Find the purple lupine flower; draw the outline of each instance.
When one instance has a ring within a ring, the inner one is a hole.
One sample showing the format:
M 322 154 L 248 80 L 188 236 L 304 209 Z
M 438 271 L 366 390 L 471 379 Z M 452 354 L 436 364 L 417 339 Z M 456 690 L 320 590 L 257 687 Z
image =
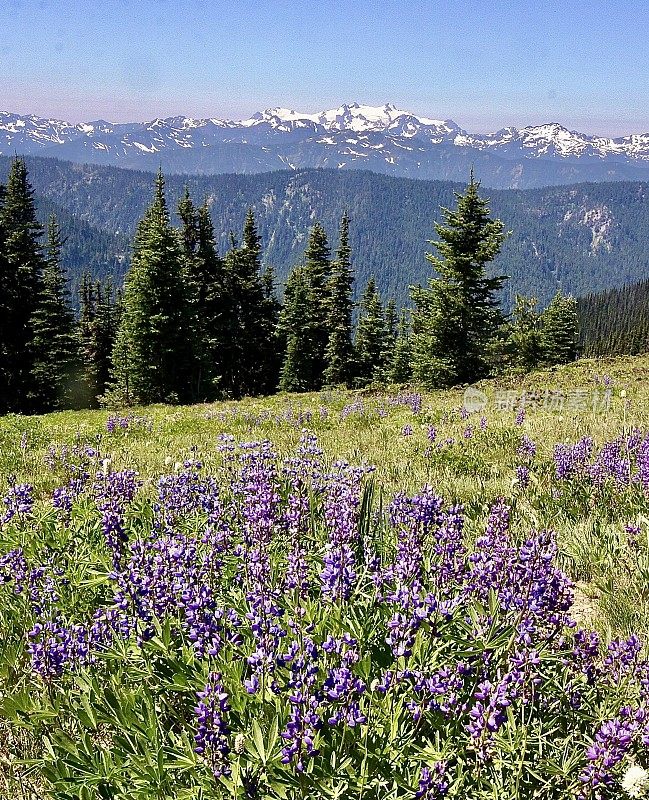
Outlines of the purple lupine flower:
M 22 548 L 16 548 L 0 556 L 0 585 L 13 584 L 14 593 L 18 594 L 22 593 L 28 578 L 28 566 Z
M 486 680 L 479 683 L 473 695 L 475 702 L 469 710 L 469 716 L 470 720 L 465 727 L 470 736 L 477 755 L 481 760 L 488 756 L 490 742 L 492 735 L 497 732 L 507 719 L 506 708 L 511 705 L 510 685 L 512 682 L 510 673 L 495 685 Z
M 300 648 L 296 640 L 283 660 L 290 665 L 290 677 L 288 682 L 290 711 L 289 719 L 281 735 L 285 742 L 282 752 L 282 763 L 287 764 L 295 762 L 296 771 L 304 772 L 306 759 L 314 757 L 318 752 L 315 743 L 317 732 L 322 726 L 320 711 L 322 696 L 316 687 L 319 670 L 319 650 L 310 638 L 306 636 Z
M 422 800 L 435 800 L 446 796 L 450 785 L 447 776 L 447 764 L 443 761 L 438 761 L 431 770 L 428 766 L 423 766 L 421 770 L 418 787 L 414 797 Z
M 410 408 L 413 414 L 417 414 L 421 411 L 422 403 L 422 396 L 420 393 L 410 392 L 401 392 L 396 395 L 388 398 L 388 402 L 393 406 L 405 406 Z
M 363 400 L 360 398 L 347 405 L 342 409 L 341 414 L 341 419 L 344 420 L 352 414 L 357 414 L 362 415 L 365 411 Z
M 613 479 L 618 486 L 625 486 L 629 484 L 631 477 L 630 462 L 625 440 L 621 438 L 605 444 L 598 453 L 593 463 L 588 466 L 587 472 L 595 484 L 601 484 L 609 478 Z
M 114 568 L 118 567 L 125 546 L 128 541 L 128 536 L 124 524 L 124 513 L 126 505 L 132 501 L 140 484 L 136 472 L 129 470 L 114 472 L 98 472 L 93 488 L 97 507 L 102 514 L 102 527 L 106 542 L 112 554 Z
M 352 668 L 360 659 L 357 640 L 346 632 L 342 637 L 336 638 L 330 635 L 322 645 L 323 651 L 336 662 L 328 668 L 326 677 L 321 687 L 321 693 L 323 700 L 323 717 L 330 726 L 343 724 L 351 728 L 366 722 L 366 715 L 361 711 L 359 702 L 367 687 L 362 679 L 355 675 Z
M 323 594 L 333 601 L 345 600 L 349 598 L 356 580 L 356 569 L 354 548 L 358 542 L 358 520 L 360 504 L 361 482 L 366 470 L 352 467 L 345 462 L 338 462 L 333 465 L 332 472 L 325 478 L 324 493 L 324 515 L 328 536 L 324 558 L 324 567 L 320 575 Z
M 412 425 L 408 424 L 402 428 L 401 435 L 404 437 L 408 437 L 413 435 L 413 429 Z
M 568 479 L 583 474 L 586 466 L 592 454 L 594 444 L 592 437 L 584 437 L 574 445 L 559 444 L 555 445 L 554 456 L 556 477 L 561 480 Z
M 520 426 L 524 424 L 525 418 L 525 408 L 522 404 L 518 409 L 515 418 L 515 425 Z
M 519 445 L 517 449 L 517 455 L 523 458 L 530 460 L 534 458 L 537 451 L 537 447 L 536 445 L 527 434 L 523 434 Z
M 649 492 L 649 436 L 647 434 L 637 447 L 636 452 L 636 478 L 640 483 L 645 492 Z
M 3 498 L 3 503 L 6 509 L 4 513 L 0 518 L 0 524 L 8 524 L 16 515 L 20 519 L 24 519 L 32 514 L 33 504 L 33 489 L 31 485 L 27 484 L 14 484 L 9 489 Z
M 32 670 L 45 680 L 49 680 L 60 677 L 65 670 L 72 670 L 89 662 L 91 658 L 91 650 L 88 630 L 84 625 L 78 624 L 67 626 L 58 617 L 42 622 L 37 622 L 29 632 L 27 651 L 31 658 Z
M 529 467 L 523 465 L 519 465 L 516 469 L 516 478 L 522 489 L 524 489 L 528 487 L 530 479 L 530 472 Z
M 616 765 L 623 759 L 631 744 L 633 732 L 633 726 L 629 720 L 613 719 L 603 722 L 596 734 L 593 743 L 587 748 L 586 753 L 588 764 L 578 777 L 584 785 L 584 797 L 588 796 L 588 792 L 603 786 L 610 786 L 613 782 L 613 771 Z
M 283 520 L 286 527 L 289 540 L 289 551 L 287 559 L 287 566 L 285 580 L 285 588 L 289 590 L 297 590 L 302 597 L 306 596 L 309 587 L 308 576 L 309 565 L 307 558 L 307 550 L 305 545 L 309 522 L 309 500 L 306 495 L 298 493 L 291 493 L 287 500 L 287 506 L 283 515 Z
M 230 774 L 229 755 L 231 750 L 230 743 L 230 730 L 225 716 L 230 709 L 228 701 L 228 695 L 225 691 L 219 673 L 214 672 L 209 675 L 207 683 L 202 691 L 197 693 L 199 701 L 194 710 L 197 720 L 197 731 L 195 735 L 195 752 L 205 758 L 214 776 L 218 777 Z
M 627 536 L 627 540 L 629 547 L 633 550 L 637 551 L 640 547 L 640 543 L 639 539 L 641 532 L 641 528 L 639 525 L 627 524 L 624 529 Z

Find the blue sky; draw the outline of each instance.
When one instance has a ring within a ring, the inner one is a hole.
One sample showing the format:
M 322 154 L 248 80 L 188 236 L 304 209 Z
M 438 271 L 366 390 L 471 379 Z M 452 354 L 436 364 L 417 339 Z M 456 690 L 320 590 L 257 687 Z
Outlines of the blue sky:
M 649 59 L 645 58 L 649 28 L 649 2 L 550 0 L 440 0 L 433 2 L 378 0 L 73 0 L 1 0 L 0 11 L 0 109 L 78 121 L 104 118 L 113 121 L 142 120 L 175 114 L 243 118 L 260 109 L 279 105 L 312 112 L 354 101 L 376 105 L 391 102 L 404 109 L 435 118 L 451 118 L 470 131 L 489 131 L 504 126 L 555 121 L 586 132 L 616 135 L 649 130 Z

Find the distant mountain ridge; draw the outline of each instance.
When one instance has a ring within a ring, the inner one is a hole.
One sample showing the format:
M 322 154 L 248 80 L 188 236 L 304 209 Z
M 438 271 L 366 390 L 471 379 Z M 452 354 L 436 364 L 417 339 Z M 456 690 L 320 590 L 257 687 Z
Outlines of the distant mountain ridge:
M 519 128 L 508 127 L 491 134 L 471 134 L 452 121 L 418 116 L 389 104 L 377 107 L 354 103 L 318 113 L 303 113 L 284 108 L 267 109 L 241 121 L 212 118 L 196 119 L 181 116 L 141 123 L 110 123 L 103 120 L 79 124 L 0 111 L 0 154 L 39 155 L 73 161 L 153 171 L 161 165 L 166 172 L 196 174 L 249 173 L 308 168 L 363 169 L 399 177 L 464 181 L 473 166 L 485 186 L 496 188 L 526 188 L 588 181 L 649 180 L 649 132 L 615 138 L 589 135 L 570 130 L 556 123 Z
M 374 274 L 384 295 L 408 302 L 408 285 L 426 281 L 431 267 L 424 257 L 434 236 L 434 222 L 441 219 L 440 206 L 454 206 L 453 190 L 463 190 L 463 184 L 396 178 L 364 171 L 326 170 L 283 171 L 264 174 L 205 176 L 167 176 L 166 186 L 169 204 L 173 210 L 186 184 L 197 203 L 208 201 L 221 254 L 229 247 L 230 232 L 240 235 L 247 207 L 254 208 L 262 240 L 264 263 L 275 266 L 280 286 L 291 267 L 302 258 L 309 230 L 316 218 L 325 225 L 333 247 L 341 215 L 346 210 L 351 218 L 350 236 L 358 288 Z M 581 295 L 649 278 L 649 183 L 601 183 L 527 190 L 482 191 L 491 198 L 491 209 L 513 233 L 493 267 L 494 271 L 509 275 L 504 301 L 509 306 L 516 292 L 534 295 L 545 304 L 557 289 Z M 26 157 L 30 178 L 44 211 L 48 205 L 64 216 L 66 230 L 76 221 L 78 230 L 74 256 L 67 264 L 74 280 L 85 266 L 101 274 L 112 272 L 119 281 L 128 265 L 129 241 L 152 196 L 153 176 L 149 173 L 95 165 L 82 165 L 37 157 Z M 12 159 L 0 156 L 0 183 L 5 182 Z

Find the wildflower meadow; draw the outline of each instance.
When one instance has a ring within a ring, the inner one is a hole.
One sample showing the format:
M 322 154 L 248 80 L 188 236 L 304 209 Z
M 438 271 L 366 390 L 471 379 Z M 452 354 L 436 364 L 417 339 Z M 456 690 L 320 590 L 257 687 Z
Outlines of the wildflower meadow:
M 478 411 L 465 408 L 462 391 L 426 393 L 410 390 L 313 393 L 197 406 L 140 408 L 131 413 L 88 411 L 0 419 L 0 794 L 12 800 L 138 800 L 231 798 L 428 798 L 616 798 L 649 796 L 649 688 L 647 580 L 649 576 L 649 359 L 579 363 L 525 378 L 527 388 L 611 388 L 609 408 L 496 407 L 493 382 L 480 385 L 487 402 Z

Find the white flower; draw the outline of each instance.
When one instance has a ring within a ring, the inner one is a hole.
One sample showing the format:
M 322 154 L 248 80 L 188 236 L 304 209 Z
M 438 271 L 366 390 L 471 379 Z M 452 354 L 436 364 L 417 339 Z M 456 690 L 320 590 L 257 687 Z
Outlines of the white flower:
M 109 473 L 111 464 L 111 459 L 107 458 L 102 460 L 102 470 L 104 475 L 106 475 Z
M 643 768 L 637 765 L 632 765 L 626 771 L 621 784 L 624 791 L 632 798 L 639 798 L 646 797 L 649 789 L 649 773 Z
M 245 746 L 245 737 L 243 733 L 238 733 L 235 738 L 234 745 L 234 749 L 235 753 L 240 754 L 244 752 Z
M 626 390 L 621 390 L 619 394 L 621 398 L 626 398 L 627 394 Z
M 164 462 L 165 466 L 169 467 L 170 466 L 172 465 L 173 461 L 172 457 L 170 456 L 166 456 Z

